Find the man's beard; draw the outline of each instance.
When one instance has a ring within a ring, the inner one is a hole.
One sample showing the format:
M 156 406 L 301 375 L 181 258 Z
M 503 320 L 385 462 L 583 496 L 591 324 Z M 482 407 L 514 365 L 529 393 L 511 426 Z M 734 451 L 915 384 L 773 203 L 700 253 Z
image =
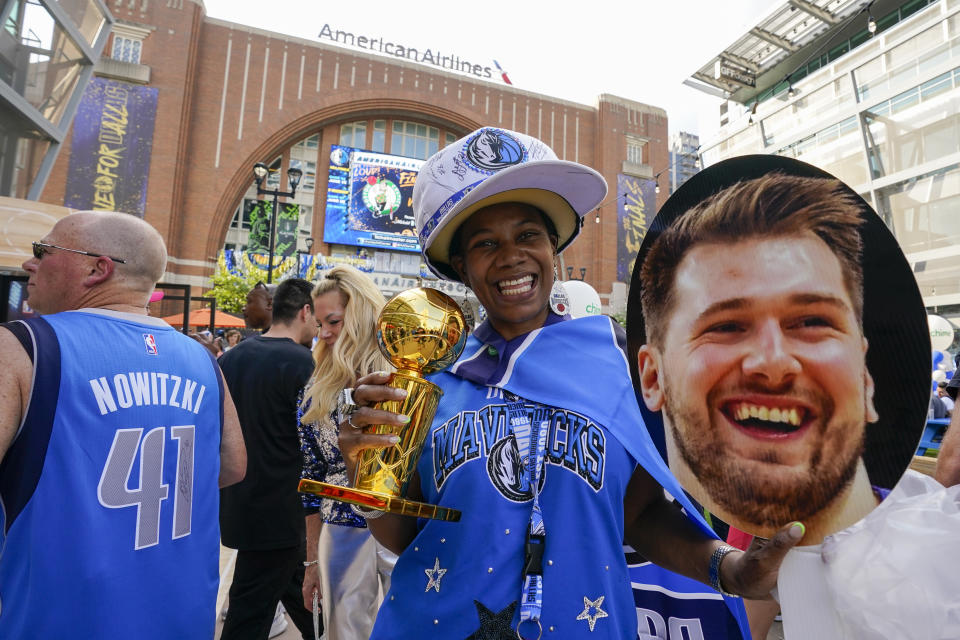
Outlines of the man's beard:
M 832 406 L 824 407 L 816 423 L 807 428 L 816 431 L 820 446 L 811 453 L 805 469 L 795 470 L 777 466 L 779 462 L 775 443 L 771 444 L 771 452 L 761 460 L 743 459 L 731 453 L 719 437 L 719 427 L 708 417 L 706 425 L 699 424 L 699 418 L 693 410 L 688 410 L 669 386 L 666 390 L 667 400 L 663 410 L 668 420 L 676 448 L 696 479 L 713 501 L 727 512 L 758 528 L 778 528 L 789 522 L 806 520 L 825 509 L 853 479 L 864 448 L 864 423 L 852 420 L 847 424 L 831 426 L 831 433 L 824 439 L 823 434 L 834 411 Z M 844 454 L 842 443 L 833 442 L 828 437 L 859 432 L 860 439 L 848 454 Z M 679 424 L 686 425 L 687 440 L 680 432 Z M 715 405 L 707 397 L 706 410 Z M 670 407 L 680 408 L 675 413 Z

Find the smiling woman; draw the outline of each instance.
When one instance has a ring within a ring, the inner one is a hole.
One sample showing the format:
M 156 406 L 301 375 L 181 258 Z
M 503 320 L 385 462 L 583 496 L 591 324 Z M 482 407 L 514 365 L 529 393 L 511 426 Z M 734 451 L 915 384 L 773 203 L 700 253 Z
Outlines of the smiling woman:
M 475 330 L 457 364 L 430 379 L 444 390 L 407 497 L 463 511 L 461 521 L 418 520 L 390 514 L 367 521 L 373 536 L 400 555 L 371 638 L 446 637 L 536 637 L 545 629 L 562 638 L 635 637 L 639 607 L 657 609 L 656 618 L 674 619 L 662 602 L 635 600 L 622 547 L 624 539 L 649 559 L 700 581 L 742 593 L 764 594 L 773 586 L 780 557 L 801 536 L 802 526 L 787 527 L 778 534 L 777 545 L 752 549 L 752 558 L 719 545 L 696 515 L 690 519 L 664 498 L 663 488 L 683 502 L 688 513 L 697 513 L 656 453 L 642 422 L 614 325 L 604 316 L 570 319 L 554 271 L 555 256 L 574 240 L 585 216 L 601 202 L 607 190 L 603 179 L 589 167 L 560 160 L 540 141 L 512 131 L 485 127 L 444 148 L 425 163 L 418 177 L 413 202 L 424 260 L 438 276 L 469 285 L 487 311 L 487 320 Z M 360 449 L 391 447 L 390 437 L 367 432 L 366 425 L 402 424 L 405 417 L 375 409 L 371 403 L 396 397 L 384 374 L 361 377 L 351 395 L 357 408 L 340 430 L 339 445 L 351 473 Z M 720 608 L 722 634 L 737 623 L 722 603 L 712 603 Z M 688 628 L 693 636 L 726 637 Z
M 543 326 L 549 311 L 549 302 L 554 280 L 554 262 L 558 239 L 550 219 L 533 206 L 520 203 L 501 203 L 480 209 L 458 229 L 451 244 L 451 263 L 463 282 L 472 289 L 487 312 L 491 325 L 507 340 Z

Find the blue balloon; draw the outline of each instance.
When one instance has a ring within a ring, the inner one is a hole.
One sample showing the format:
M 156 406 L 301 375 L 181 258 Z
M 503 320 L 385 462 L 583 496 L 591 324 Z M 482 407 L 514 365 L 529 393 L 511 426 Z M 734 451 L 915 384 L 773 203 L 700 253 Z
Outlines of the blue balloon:
M 932 364 L 932 370 L 934 371 L 938 369 L 939 364 L 943 361 L 944 357 L 944 352 L 937 350 L 933 351 Z

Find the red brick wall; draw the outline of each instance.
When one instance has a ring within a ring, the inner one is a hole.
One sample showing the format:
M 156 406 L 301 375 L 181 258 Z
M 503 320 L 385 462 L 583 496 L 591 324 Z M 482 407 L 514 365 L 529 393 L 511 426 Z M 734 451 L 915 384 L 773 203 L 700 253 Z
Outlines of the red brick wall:
M 292 144 L 313 133 L 321 132 L 312 235 L 318 240 L 314 250 L 329 251 L 321 242 L 328 145 L 338 142 L 340 123 L 378 118 L 386 119 L 388 151 L 391 119 L 413 120 L 441 128 L 459 136 L 483 125 L 499 126 L 537 136 L 552 146 L 560 158 L 579 161 L 601 171 L 611 188 L 598 225 L 590 213 L 580 238 L 564 255 L 566 265 L 587 268 L 587 280 L 602 293 L 609 292 L 617 270 L 616 178 L 626 157 L 626 133 L 648 137 L 645 162 L 656 170 L 668 166 L 667 121 L 661 110 L 622 100 L 600 101 L 598 109 L 383 57 L 378 57 L 203 17 L 201 5 L 185 0 L 181 10 L 153 1 L 145 14 L 110 3 L 116 18 L 154 28 L 143 45 L 142 63 L 151 66 L 151 85 L 160 89 L 148 190 L 146 218 L 164 235 L 172 258 L 212 262 L 221 247 L 227 227 L 252 178 L 252 164 L 279 156 Z M 69 138 L 64 146 L 44 194 L 44 200 L 62 205 L 69 155 Z M 168 270 L 187 275 L 210 275 L 210 268 L 171 263 Z

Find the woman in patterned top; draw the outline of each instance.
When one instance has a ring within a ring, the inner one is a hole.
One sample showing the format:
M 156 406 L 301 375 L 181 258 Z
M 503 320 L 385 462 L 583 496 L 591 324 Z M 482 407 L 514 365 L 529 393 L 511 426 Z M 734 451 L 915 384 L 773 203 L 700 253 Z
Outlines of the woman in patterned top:
M 318 329 L 318 341 L 314 351 L 315 369 L 301 404 L 300 433 L 304 462 L 302 478 L 348 486 L 345 464 L 337 446 L 337 427 L 331 420 L 339 390 L 355 385 L 357 378 L 372 372 L 389 370 L 376 342 L 376 320 L 386 300 L 367 276 L 351 266 L 336 266 L 319 281 L 312 294 Z M 305 605 L 312 609 L 314 591 L 323 595 L 324 626 L 328 640 L 346 640 L 369 637 L 382 597 L 389 587 L 389 578 L 396 556 L 376 542 L 367 529 L 364 518 L 352 512 L 349 505 L 303 493 L 303 501 L 308 513 L 306 520 L 308 566 L 305 573 L 303 589 Z

